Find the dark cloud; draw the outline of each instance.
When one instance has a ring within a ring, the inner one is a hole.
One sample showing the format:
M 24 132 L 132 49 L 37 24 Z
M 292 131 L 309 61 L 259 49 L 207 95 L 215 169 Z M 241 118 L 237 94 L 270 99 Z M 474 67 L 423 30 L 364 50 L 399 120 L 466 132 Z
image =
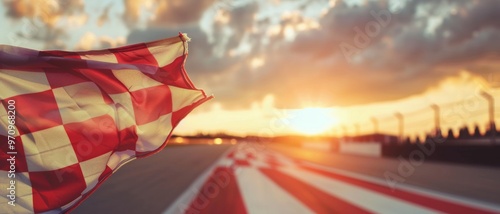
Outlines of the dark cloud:
M 484 0 L 480 1 L 472 1 L 461 4 L 457 8 L 455 13 L 447 17 L 443 22 L 437 33 L 444 36 L 447 34 L 449 35 L 448 42 L 453 43 L 460 43 L 473 38 L 475 32 L 476 33 L 488 28 L 494 28 L 496 29 L 500 27 L 500 12 L 500 1 L 492 0 Z
M 328 106 L 335 105 L 350 105 L 397 99 L 423 92 L 447 77 L 458 74 L 461 69 L 477 67 L 473 64 L 484 58 L 500 58 L 500 45 L 491 42 L 500 39 L 500 34 L 496 15 L 490 15 L 497 7 L 498 1 L 458 1 L 447 6 L 456 6 L 469 16 L 442 15 L 445 19 L 435 32 L 427 32 L 427 17 L 418 14 L 422 8 L 435 8 L 429 15 L 437 15 L 442 12 L 437 9 L 441 2 L 429 1 L 411 1 L 397 14 L 391 13 L 390 23 L 380 29 L 380 33 L 370 38 L 366 47 L 357 47 L 359 52 L 350 64 L 346 60 L 338 44 L 348 43 L 356 47 L 355 40 L 356 36 L 355 27 L 362 29 L 372 21 L 377 21 L 372 12 L 390 11 L 387 5 L 383 2 L 368 2 L 361 6 L 349 6 L 340 2 L 320 19 L 321 29 L 299 33 L 295 40 L 288 44 L 279 46 L 278 50 L 268 51 L 266 57 L 266 66 L 260 69 L 266 75 L 258 76 L 251 82 L 245 81 L 247 87 L 241 91 L 251 90 L 252 85 L 258 85 L 262 92 L 260 97 L 267 93 L 275 93 L 279 106 L 288 107 L 298 107 L 305 102 L 321 103 Z M 440 35 L 443 31 L 456 32 L 458 36 L 448 37 Z M 470 70 L 476 74 L 482 71 Z M 483 14 L 474 17 L 478 12 Z
M 307 18 L 301 13 L 282 18 L 279 24 L 281 31 L 277 34 L 268 36 L 267 31 L 274 23 L 268 19 L 255 20 L 254 16 L 259 12 L 260 6 L 254 3 L 226 9 L 224 13 L 230 17 L 227 23 L 215 22 L 210 32 L 205 32 L 196 24 L 183 25 L 175 29 L 166 30 L 158 26 L 139 31 L 133 31 L 128 38 L 129 43 L 154 39 L 171 35 L 176 35 L 178 31 L 187 32 L 192 39 L 189 59 L 187 65 L 188 70 L 198 86 L 209 89 L 227 108 L 236 107 L 247 107 L 252 101 L 260 100 L 267 94 L 274 94 L 278 106 L 291 108 L 311 104 L 317 104 L 325 106 L 362 104 L 397 99 L 423 92 L 449 76 L 457 75 L 461 69 L 467 69 L 477 74 L 500 67 L 497 62 L 500 57 L 500 43 L 494 42 L 500 39 L 500 27 L 498 14 L 500 1 L 451 1 L 441 2 L 428 0 L 408 1 L 395 14 L 386 1 L 368 1 L 361 5 L 352 6 L 340 1 L 317 21 L 319 28 L 299 31 L 297 26 L 306 22 Z M 230 51 L 245 43 L 251 45 L 251 51 L 243 54 L 231 56 Z M 284 30 L 288 25 L 295 29 L 296 37 L 291 41 L 285 41 Z M 356 48 L 355 53 L 347 57 L 339 46 L 344 43 Z M 258 57 L 265 63 L 260 67 L 251 67 L 251 61 Z M 356 28 L 369 39 L 360 45 L 361 37 Z M 227 35 L 224 29 L 229 29 L 234 33 Z M 370 37 L 366 29 L 370 29 L 374 32 Z M 223 54 L 216 54 L 221 47 Z M 432 17 L 439 17 L 432 23 Z M 307 5 L 301 9 L 309 9 Z M 380 18 L 388 22 L 382 23 Z M 374 28 L 377 23 L 379 30 Z
M 258 4 L 254 2 L 247 5 L 242 6 L 231 9 L 230 13 L 230 20 L 228 26 L 232 29 L 233 33 L 227 45 L 227 49 L 232 49 L 237 47 L 240 45 L 243 38 L 251 29 L 255 22 L 254 18 L 258 10 Z
M 347 43 L 356 46 L 357 30 L 366 34 L 366 28 L 370 27 L 372 23 L 380 26 L 379 33 L 373 37 L 369 37 L 368 45 L 372 45 L 378 42 L 394 28 L 398 28 L 410 22 L 415 12 L 415 4 L 408 3 L 399 14 L 390 13 L 388 5 L 383 1 L 379 2 L 371 1 L 362 6 L 349 6 L 342 1 L 338 1 L 336 5 L 327 12 L 319 21 L 321 29 L 309 32 L 299 34 L 291 46 L 294 51 L 301 52 L 315 52 L 316 57 L 326 57 L 341 51 L 338 47 L 339 43 Z M 382 22 L 377 21 L 379 16 Z

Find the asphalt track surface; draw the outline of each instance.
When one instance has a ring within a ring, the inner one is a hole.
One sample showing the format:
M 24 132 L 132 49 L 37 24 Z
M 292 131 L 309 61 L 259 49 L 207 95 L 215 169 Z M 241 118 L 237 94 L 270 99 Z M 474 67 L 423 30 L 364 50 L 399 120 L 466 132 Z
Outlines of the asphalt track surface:
M 465 165 L 428 161 L 424 161 L 420 166 L 415 166 L 412 174 L 406 177 L 404 181 L 397 184 L 404 184 L 459 196 L 480 200 L 496 204 L 500 204 L 500 168 L 479 166 L 475 165 Z M 283 146 L 270 146 L 270 148 L 295 158 L 306 160 L 323 165 L 359 173 L 370 176 L 385 179 L 384 173 L 391 172 L 398 174 L 398 169 L 403 162 L 408 162 L 392 158 L 382 158 L 350 155 L 334 154 L 326 152 L 307 150 Z
M 93 194 L 71 213 L 78 214 L 85 214 L 92 213 L 96 214 L 123 213 L 133 214 L 156 213 L 161 213 L 180 195 L 186 190 L 195 179 L 228 149 L 232 146 L 230 145 L 219 145 L 215 146 L 205 145 L 184 145 L 180 146 L 168 146 L 162 151 L 152 156 L 145 158 L 132 161 L 123 166 L 97 189 Z
M 178 146 L 169 146 L 160 153 L 150 157 L 133 161 L 122 167 L 103 184 L 95 193 L 71 213 L 164 213 L 170 208 L 177 206 L 177 200 L 191 188 L 194 183 L 225 155 L 236 147 L 232 145 L 180 145 Z M 404 176 L 405 180 L 397 183 L 397 187 L 404 186 L 456 197 L 470 201 L 496 206 L 500 205 L 500 169 L 487 167 L 438 163 L 424 160 L 422 164 L 415 167 L 410 176 Z M 306 172 L 297 176 L 305 180 L 301 181 L 290 176 L 297 172 L 287 170 L 280 172 L 276 170 L 260 169 L 260 174 L 255 170 L 249 169 L 238 174 L 236 179 L 240 185 L 238 194 L 260 191 L 265 193 L 270 190 L 257 190 L 264 185 L 256 180 L 264 174 L 267 180 L 272 180 L 301 203 L 289 203 L 288 209 L 294 208 L 296 213 L 329 213 L 351 211 L 359 213 L 373 212 L 345 202 L 342 196 L 335 198 L 321 190 L 321 185 L 314 188 L 307 184 Z M 337 154 L 326 152 L 307 150 L 279 145 L 272 145 L 256 148 L 250 146 L 253 154 L 268 153 L 272 152 L 293 160 L 302 161 L 318 165 L 308 169 L 313 171 L 309 177 L 316 180 L 320 183 L 322 178 L 315 175 L 323 173 L 324 176 L 337 176 L 337 181 L 339 175 L 329 175 L 327 171 L 322 171 L 320 167 L 354 173 L 383 181 L 386 172 L 392 172 L 398 175 L 398 167 L 402 165 L 402 160 Z M 214 200 L 203 213 L 275 213 L 283 209 L 273 212 L 273 205 L 266 204 L 246 205 L 246 212 L 236 210 L 243 210 L 244 205 L 238 207 L 234 201 L 234 196 L 229 195 L 231 200 Z M 350 179 L 351 184 L 368 186 L 373 185 Z M 336 200 L 341 209 L 328 207 L 330 202 Z M 250 197 L 245 195 L 244 199 L 248 202 Z M 220 193 L 219 198 L 225 197 L 224 193 Z M 435 206 L 445 206 L 435 202 Z M 403 213 L 404 209 L 394 211 Z M 217 207 L 225 207 L 218 211 Z M 308 199 L 307 194 L 313 194 Z M 231 187 L 225 189 L 239 189 Z M 328 183 L 333 181 L 324 180 Z

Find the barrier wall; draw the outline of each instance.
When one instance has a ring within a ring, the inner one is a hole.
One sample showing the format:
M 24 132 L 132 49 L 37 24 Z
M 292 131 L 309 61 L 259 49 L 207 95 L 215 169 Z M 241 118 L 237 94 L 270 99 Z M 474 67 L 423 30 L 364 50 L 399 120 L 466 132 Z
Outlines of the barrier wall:
M 377 157 L 381 157 L 382 155 L 382 144 L 378 142 L 340 142 L 339 145 L 339 152 L 343 154 L 350 154 L 368 156 Z

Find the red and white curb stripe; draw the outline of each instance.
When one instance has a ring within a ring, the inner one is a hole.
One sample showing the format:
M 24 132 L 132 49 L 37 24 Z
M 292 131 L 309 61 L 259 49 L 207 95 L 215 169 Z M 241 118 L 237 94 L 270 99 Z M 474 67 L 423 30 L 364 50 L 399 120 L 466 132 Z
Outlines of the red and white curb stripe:
M 485 203 L 427 190 L 419 189 L 406 185 L 399 185 L 397 189 L 392 189 L 381 179 L 311 163 L 295 160 L 278 153 L 268 150 L 257 152 L 252 148 L 250 143 L 245 146 L 239 145 L 229 150 L 182 194 L 164 213 L 168 214 L 215 213 L 241 214 L 250 213 L 260 214 L 267 213 L 401 213 L 500 213 L 500 206 Z

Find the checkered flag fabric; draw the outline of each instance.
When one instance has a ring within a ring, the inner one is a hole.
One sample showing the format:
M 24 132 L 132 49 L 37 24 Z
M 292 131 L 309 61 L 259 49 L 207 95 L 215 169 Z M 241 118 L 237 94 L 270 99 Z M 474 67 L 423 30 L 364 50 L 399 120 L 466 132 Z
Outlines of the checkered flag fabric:
M 86 198 L 104 181 L 121 166 L 129 161 L 151 155 L 164 148 L 175 126 L 192 110 L 197 106 L 211 98 L 201 90 L 195 88 L 185 72 L 184 65 L 187 55 L 187 42 L 189 38 L 183 34 L 179 36 L 157 41 L 104 50 L 79 52 L 53 51 L 38 51 L 4 45 L 0 46 L 0 133 L 0 213 L 59 213 L 66 212 L 74 208 Z

